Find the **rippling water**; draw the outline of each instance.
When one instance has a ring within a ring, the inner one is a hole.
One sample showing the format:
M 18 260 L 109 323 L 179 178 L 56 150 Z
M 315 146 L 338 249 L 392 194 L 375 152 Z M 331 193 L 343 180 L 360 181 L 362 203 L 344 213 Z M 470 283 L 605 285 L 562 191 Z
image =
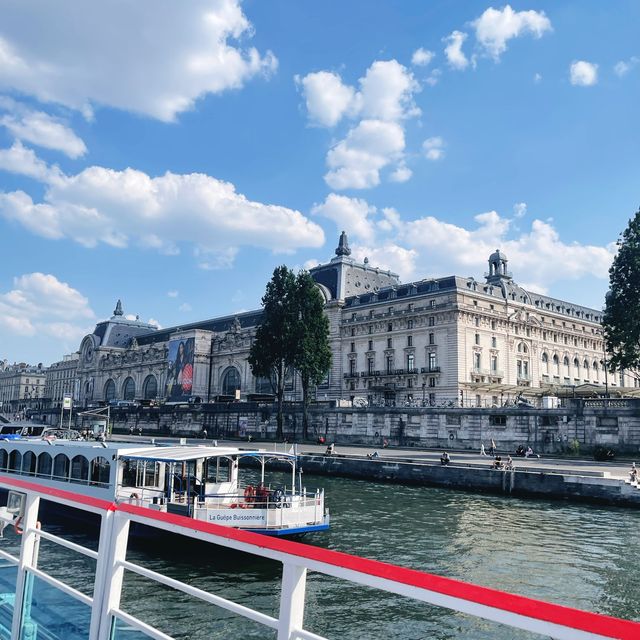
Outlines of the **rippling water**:
M 334 478 L 306 478 L 307 486 L 324 485 L 332 518 L 331 531 L 307 537 L 308 543 L 365 556 L 542 599 L 625 618 L 640 619 L 640 578 L 638 571 L 640 512 L 625 509 L 480 495 L 425 487 L 407 487 Z M 308 575 L 305 628 L 328 637 L 349 640 L 372 638 L 411 639 L 501 639 L 538 637 L 526 633 L 315 574 Z M 209 548 L 177 539 L 172 545 L 131 549 L 130 559 L 209 591 L 272 615 L 278 615 L 280 566 L 276 563 L 218 548 Z M 271 638 L 275 635 L 267 629 L 127 573 L 122 608 L 177 638 L 195 640 L 226 638 Z M 42 564 L 62 579 L 90 594 L 93 562 L 43 544 Z

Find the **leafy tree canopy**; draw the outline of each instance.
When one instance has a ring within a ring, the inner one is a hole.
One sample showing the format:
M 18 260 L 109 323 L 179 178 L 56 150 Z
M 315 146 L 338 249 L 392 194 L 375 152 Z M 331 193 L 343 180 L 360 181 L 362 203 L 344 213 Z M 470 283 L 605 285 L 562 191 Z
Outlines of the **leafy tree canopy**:
M 609 366 L 614 370 L 640 369 L 640 209 L 631 220 L 618 241 L 618 252 L 609 271 L 610 281 L 610 289 L 607 295 L 603 321 L 604 331 L 607 351 L 610 355 Z

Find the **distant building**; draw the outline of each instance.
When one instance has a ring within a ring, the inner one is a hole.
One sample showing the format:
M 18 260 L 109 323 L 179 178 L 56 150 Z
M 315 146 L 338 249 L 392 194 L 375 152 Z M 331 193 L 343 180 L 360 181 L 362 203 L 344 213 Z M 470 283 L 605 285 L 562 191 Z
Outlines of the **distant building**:
M 9 365 L 4 362 L 0 371 L 0 413 L 13 414 L 22 413 L 28 409 L 42 409 L 44 405 L 44 394 L 46 370 L 42 365 L 32 366 L 24 363 Z
M 501 404 L 520 394 L 531 397 L 592 385 L 596 391 L 606 384 L 612 391 L 639 385 L 632 375 L 606 372 L 600 311 L 531 292 L 517 285 L 507 267 L 507 257 L 499 249 L 490 256 L 484 280 L 454 276 L 401 283 L 396 273 L 353 260 L 344 231 L 332 260 L 309 270 L 323 295 L 329 324 L 333 364 L 327 379 L 317 389 L 318 399 L 365 399 L 371 404 L 459 404 L 483 406 Z M 125 318 L 119 300 L 113 315 L 82 340 L 77 372 L 80 402 L 155 399 L 184 403 L 199 397 L 204 402 L 221 398 L 271 393 L 270 381 L 254 377 L 246 359 L 263 313 L 259 310 L 163 329 Z M 295 375 L 288 378 L 286 396 L 291 399 L 300 398 L 300 387 Z
M 79 382 L 77 378 L 77 372 L 79 357 L 79 352 L 74 352 L 73 354 L 65 355 L 61 361 L 53 363 L 47 368 L 46 373 L 44 394 L 49 408 L 54 408 L 59 409 L 62 405 L 64 396 L 69 393 L 75 401 L 79 399 Z

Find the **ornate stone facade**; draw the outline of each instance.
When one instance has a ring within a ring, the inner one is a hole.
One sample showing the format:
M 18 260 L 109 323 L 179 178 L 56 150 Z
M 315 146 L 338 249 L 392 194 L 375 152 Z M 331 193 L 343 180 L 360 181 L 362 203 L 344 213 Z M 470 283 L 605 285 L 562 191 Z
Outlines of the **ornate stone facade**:
M 498 250 L 492 254 L 484 281 L 454 276 L 402 284 L 397 274 L 370 266 L 367 259 L 358 264 L 352 257 L 344 232 L 332 260 L 309 270 L 325 299 L 333 358 L 331 373 L 316 392 L 319 400 L 355 399 L 362 404 L 458 405 L 481 406 L 504 404 L 519 395 L 533 399 L 586 385 L 613 390 L 637 388 L 639 382 L 633 376 L 606 371 L 599 311 L 530 292 L 517 285 L 507 269 L 507 257 Z M 254 378 L 248 365 L 247 356 L 261 318 L 260 310 L 164 329 L 125 319 L 119 302 L 111 319 L 100 323 L 81 343 L 78 370 L 81 402 L 172 399 L 177 388 L 182 401 L 199 399 L 205 402 L 235 396 L 239 389 L 241 398 L 270 391 L 268 382 Z M 298 399 L 300 386 L 293 376 L 287 384 L 287 398 Z M 178 360 L 183 372 L 189 370 L 181 381 L 175 371 Z M 184 369 L 185 352 L 190 360 Z

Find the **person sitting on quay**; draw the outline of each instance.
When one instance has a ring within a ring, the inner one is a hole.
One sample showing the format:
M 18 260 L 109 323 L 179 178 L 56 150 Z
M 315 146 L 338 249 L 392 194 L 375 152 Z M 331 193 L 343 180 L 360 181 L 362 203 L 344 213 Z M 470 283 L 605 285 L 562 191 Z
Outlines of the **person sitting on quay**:
M 329 456 L 334 454 L 335 450 L 335 445 L 336 444 L 332 443 L 328 445 L 326 450 L 325 455 Z
M 441 465 L 445 466 L 449 464 L 451 460 L 449 455 L 446 451 L 444 452 L 443 452 L 440 459 Z
M 497 455 L 494 460 L 493 464 L 493 468 L 496 469 L 501 469 L 503 468 L 503 464 L 501 456 Z
M 519 445 L 516 450 L 515 453 L 516 456 L 521 457 L 525 457 L 525 449 L 523 445 Z
M 635 462 L 633 462 L 631 468 L 629 472 L 631 482 L 637 482 L 638 477 L 638 473 Z
M 510 455 L 509 455 L 505 464 L 504 469 L 505 471 L 510 470 L 508 471 L 512 471 L 515 469 L 513 463 L 513 461 Z
M 533 457 L 539 458 L 540 457 L 539 455 L 534 453 L 532 448 L 529 446 L 526 451 L 525 456 L 526 458 Z
M 368 459 L 375 459 L 379 458 L 379 455 L 377 451 L 372 452 L 374 453 L 367 454 Z

